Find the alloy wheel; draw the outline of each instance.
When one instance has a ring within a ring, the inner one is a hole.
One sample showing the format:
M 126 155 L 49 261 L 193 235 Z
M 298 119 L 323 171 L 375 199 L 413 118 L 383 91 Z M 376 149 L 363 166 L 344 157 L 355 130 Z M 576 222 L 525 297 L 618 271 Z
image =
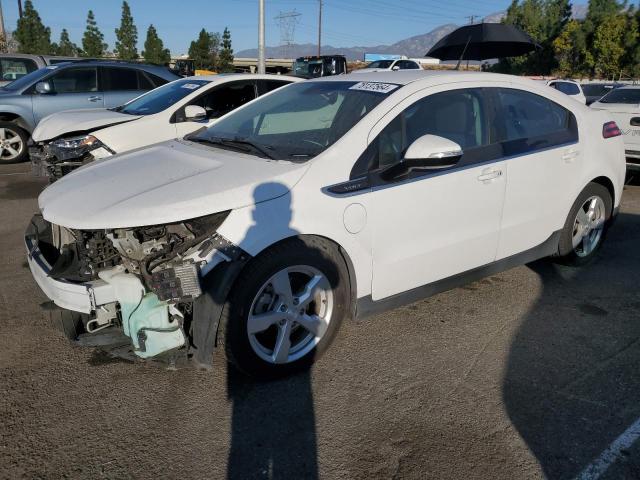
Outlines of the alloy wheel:
M 332 289 L 326 276 L 316 268 L 304 264 L 285 268 L 276 273 L 263 284 L 254 298 L 247 321 L 247 332 L 252 349 L 261 359 L 274 364 L 283 364 L 293 362 L 307 355 L 320 341 L 327 331 L 332 317 L 334 303 Z
M 8 128 L 0 128 L 0 160 L 14 160 L 20 155 L 25 147 L 22 139 L 18 134 L 18 133 Z
M 593 196 L 588 198 L 578 210 L 574 223 L 572 235 L 572 244 L 575 254 L 580 257 L 585 257 L 591 254 L 596 248 L 601 240 L 606 217 L 606 211 L 604 201 L 598 196 Z

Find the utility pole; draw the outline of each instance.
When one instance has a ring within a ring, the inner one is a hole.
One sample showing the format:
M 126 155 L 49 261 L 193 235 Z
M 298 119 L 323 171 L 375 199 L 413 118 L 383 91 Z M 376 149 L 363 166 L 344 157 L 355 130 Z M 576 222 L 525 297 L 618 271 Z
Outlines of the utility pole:
M 266 71 L 265 64 L 265 9 L 264 0 L 259 0 L 259 34 L 258 57 L 258 73 L 263 75 Z
M 469 19 L 469 24 L 473 24 L 475 23 L 474 20 L 479 16 L 477 15 L 472 15 L 464 17 L 468 19 Z
M 2 52 L 6 52 L 7 50 L 6 34 L 5 29 L 3 15 L 1 2 L 0 4 L 0 51 Z
M 322 26 L 322 14 L 323 0 L 319 0 L 319 10 L 318 31 L 318 50 L 317 55 L 320 56 L 321 54 L 321 48 Z

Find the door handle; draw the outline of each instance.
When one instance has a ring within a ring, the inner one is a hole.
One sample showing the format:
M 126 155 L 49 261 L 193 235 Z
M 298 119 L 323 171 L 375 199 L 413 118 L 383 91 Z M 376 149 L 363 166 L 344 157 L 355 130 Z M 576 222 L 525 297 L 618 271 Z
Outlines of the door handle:
M 572 163 L 578 156 L 580 152 L 577 150 L 573 149 L 569 149 L 562 155 L 562 159 L 567 163 Z
M 89 101 L 94 102 L 101 101 L 102 99 L 102 97 L 100 96 L 91 96 L 87 98 Z
M 503 173 L 502 170 L 498 170 L 488 169 L 483 171 L 481 175 L 477 177 L 478 180 L 483 182 L 484 183 L 488 183 L 497 178 L 501 177 Z

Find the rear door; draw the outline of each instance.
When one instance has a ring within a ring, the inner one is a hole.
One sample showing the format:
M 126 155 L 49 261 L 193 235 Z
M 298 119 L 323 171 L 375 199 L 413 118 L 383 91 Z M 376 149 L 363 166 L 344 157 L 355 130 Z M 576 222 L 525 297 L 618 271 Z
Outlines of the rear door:
M 98 108 L 104 107 L 103 93 L 98 88 L 97 68 L 90 66 L 80 66 L 62 69 L 46 79 L 51 84 L 52 92 L 48 94 L 40 94 L 32 92 L 34 116 L 36 123 L 46 116 L 61 111 L 75 109 Z
M 136 97 L 156 87 L 145 71 L 132 68 L 124 67 L 113 67 L 101 67 L 101 83 L 104 94 L 104 102 L 106 108 L 111 108 L 119 106 Z
M 507 185 L 497 259 L 501 259 L 539 246 L 556 231 L 562 228 L 577 189 L 583 157 L 576 118 L 569 110 L 545 97 L 524 90 L 509 88 L 492 89 L 499 112 L 499 136 L 506 161 Z

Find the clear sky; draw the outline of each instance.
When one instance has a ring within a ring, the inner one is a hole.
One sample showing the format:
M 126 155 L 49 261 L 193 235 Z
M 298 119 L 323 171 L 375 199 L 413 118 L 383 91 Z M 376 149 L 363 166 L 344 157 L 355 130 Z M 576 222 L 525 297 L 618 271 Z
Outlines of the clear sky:
M 425 33 L 440 25 L 448 23 L 462 24 L 470 22 L 467 16 L 475 15 L 481 18 L 489 14 L 506 9 L 511 0 L 324 0 L 323 15 L 323 43 L 339 47 L 366 46 L 393 43 L 411 36 Z M 257 47 L 258 0 L 128 0 L 139 35 L 138 50 L 142 48 L 148 25 L 152 22 L 173 55 L 184 54 L 201 28 L 216 32 L 228 26 L 232 34 L 234 51 Z M 115 42 L 114 29 L 119 26 L 121 11 L 121 0 L 32 0 L 44 23 L 52 29 L 52 41 L 58 41 L 61 29 L 66 27 L 73 41 L 80 45 L 88 10 L 93 10 L 100 28 L 111 51 Z M 266 43 L 270 46 L 280 45 L 280 29 L 274 17 L 280 13 L 295 10 L 301 14 L 295 29 L 294 42 L 299 43 L 317 43 L 318 0 L 266 0 Z M 13 31 L 18 17 L 17 0 L 0 0 L 3 8 L 6 30 Z

